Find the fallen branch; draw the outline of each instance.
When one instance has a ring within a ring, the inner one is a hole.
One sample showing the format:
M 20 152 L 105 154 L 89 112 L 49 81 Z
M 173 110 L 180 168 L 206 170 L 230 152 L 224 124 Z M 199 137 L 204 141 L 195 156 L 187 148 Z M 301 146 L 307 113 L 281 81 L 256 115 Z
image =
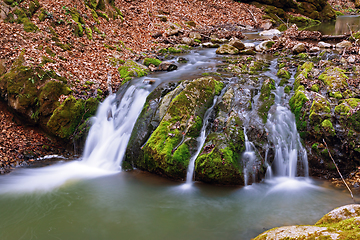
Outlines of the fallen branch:
M 253 20 L 257 25 L 258 23 L 254 15 L 250 9 L 245 9 L 251 14 Z
M 340 171 L 331 154 L 329 149 L 328 148 L 327 144 L 323 138 L 323 141 L 329 154 L 329 155 L 333 162 L 342 180 L 350 193 L 351 196 L 354 202 L 355 203 L 356 203 L 352 192 L 348 185 L 344 179 L 341 173 L 340 172 Z

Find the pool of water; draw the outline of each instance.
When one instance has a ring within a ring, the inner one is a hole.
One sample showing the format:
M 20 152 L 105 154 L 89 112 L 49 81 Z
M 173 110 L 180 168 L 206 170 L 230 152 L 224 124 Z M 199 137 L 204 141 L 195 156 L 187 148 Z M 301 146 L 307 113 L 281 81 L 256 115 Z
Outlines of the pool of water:
M 346 15 L 342 16 L 338 16 L 336 21 L 330 22 L 324 22 L 317 26 L 312 27 L 306 30 L 316 31 L 320 31 L 322 34 L 329 35 L 337 35 L 348 34 L 350 33 L 350 29 L 355 32 L 360 30 L 360 16 L 358 15 Z
M 88 175 L 80 174 L 82 167 L 75 167 L 70 163 L 59 163 L 52 168 L 28 169 L 19 169 L 0 179 L 0 207 L 0 239 L 42 239 L 46 240 L 55 239 L 206 239 L 250 239 L 266 230 L 277 226 L 297 224 L 313 224 L 326 213 L 335 207 L 353 202 L 348 193 L 343 189 L 335 189 L 325 182 L 312 179 L 304 179 L 290 180 L 286 178 L 279 178 L 245 187 L 227 187 L 196 183 L 190 186 L 183 183 L 171 181 L 155 175 L 139 171 L 111 173 L 112 172 L 86 171 Z M 32 176 L 37 176 L 38 182 L 33 182 Z M 55 169 L 61 169 L 63 173 L 56 173 Z M 41 188 L 40 185 L 53 187 Z M 14 188 L 14 183 L 21 187 Z

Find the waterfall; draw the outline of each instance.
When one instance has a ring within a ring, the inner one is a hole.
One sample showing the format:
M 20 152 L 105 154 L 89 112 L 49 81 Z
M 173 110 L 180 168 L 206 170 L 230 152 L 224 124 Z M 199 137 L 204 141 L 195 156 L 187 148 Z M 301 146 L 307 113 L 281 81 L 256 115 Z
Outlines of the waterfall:
M 132 85 L 127 90 L 119 103 L 116 99 L 116 94 L 113 94 L 106 99 L 99 107 L 96 115 L 93 119 L 93 124 L 88 135 L 83 155 L 83 162 L 91 166 L 108 170 L 121 170 L 121 165 L 132 130 L 145 102 L 147 97 L 150 92 L 144 86 L 138 87 Z
M 186 184 L 191 184 L 193 179 L 194 174 L 195 162 L 196 159 L 200 153 L 201 150 L 205 142 L 207 136 L 206 135 L 206 129 L 208 125 L 208 121 L 211 113 L 217 101 L 218 97 L 219 96 L 215 96 L 213 102 L 212 106 L 205 112 L 203 123 L 201 130 L 200 135 L 197 139 L 197 149 L 196 153 L 192 156 L 189 162 L 188 170 L 187 171 Z
M 269 142 L 273 144 L 274 150 L 274 160 L 271 169 L 268 169 L 268 177 L 271 173 L 271 177 L 276 176 L 294 178 L 299 175 L 297 171 L 298 167 L 302 167 L 304 177 L 308 177 L 308 162 L 306 149 L 302 145 L 300 137 L 296 127 L 295 115 L 288 109 L 288 98 L 284 97 L 284 87 L 282 87 L 277 84 L 276 89 L 273 93 L 275 94 L 275 98 L 274 111 L 270 110 L 268 115 L 268 119 L 265 126 L 268 136 Z M 270 76 L 275 78 L 277 76 Z
M 254 143 L 250 142 L 246 133 L 246 128 L 244 127 L 245 147 L 245 151 L 242 155 L 242 158 L 244 166 L 243 170 L 244 176 L 244 183 L 246 187 L 249 183 L 249 178 L 251 173 L 252 179 L 252 181 L 255 182 L 256 174 L 257 171 L 259 166 L 260 165 L 256 156 Z

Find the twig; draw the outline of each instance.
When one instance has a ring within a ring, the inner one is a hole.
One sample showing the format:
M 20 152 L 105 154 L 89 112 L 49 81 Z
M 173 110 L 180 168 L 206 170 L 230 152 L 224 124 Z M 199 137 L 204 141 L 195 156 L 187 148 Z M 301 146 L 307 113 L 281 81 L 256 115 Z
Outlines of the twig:
M 355 203 L 356 203 L 352 192 L 348 185 L 344 179 L 341 173 L 340 172 L 340 171 L 331 154 L 329 149 L 328 148 L 327 144 L 323 138 L 323 141 L 329 154 L 329 155 L 333 162 L 342 180 L 350 193 L 351 196 L 354 202 Z
M 276 13 L 275 15 L 276 17 L 288 27 L 286 28 L 289 28 L 288 23 L 285 23 Z
M 247 10 L 251 15 L 253 20 L 257 25 L 258 23 L 254 15 L 251 10 L 247 8 Z

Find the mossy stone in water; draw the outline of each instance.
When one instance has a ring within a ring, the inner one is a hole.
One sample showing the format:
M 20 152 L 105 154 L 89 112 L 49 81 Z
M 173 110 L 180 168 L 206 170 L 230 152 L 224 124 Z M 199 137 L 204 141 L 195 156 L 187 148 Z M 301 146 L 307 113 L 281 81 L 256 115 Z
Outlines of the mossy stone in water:
M 215 95 L 219 94 L 224 85 L 210 77 L 197 79 L 186 84 L 185 89 L 180 92 L 171 102 L 166 112 L 159 125 L 153 133 L 143 148 L 144 154 L 143 160 L 140 164 L 143 169 L 177 179 L 185 177 L 188 164 L 191 156 L 190 152 L 196 142 L 196 138 L 199 134 L 199 121 L 204 115 L 206 110 L 210 105 Z
M 283 68 L 282 68 L 278 70 L 277 75 L 278 77 L 286 79 L 290 79 L 291 77 L 291 76 L 290 72 Z

